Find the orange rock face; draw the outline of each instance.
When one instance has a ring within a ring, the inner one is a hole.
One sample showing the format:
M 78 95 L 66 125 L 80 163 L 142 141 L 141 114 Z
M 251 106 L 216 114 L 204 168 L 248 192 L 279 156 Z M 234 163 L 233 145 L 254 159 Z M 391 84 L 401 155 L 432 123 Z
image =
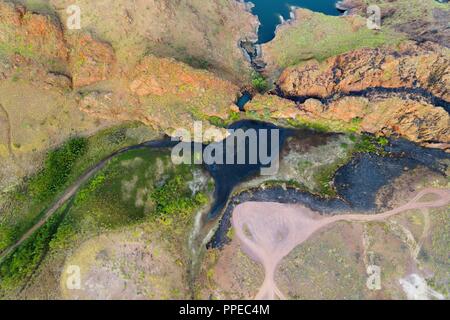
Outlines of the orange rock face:
M 89 34 L 82 34 L 74 36 L 69 36 L 68 41 L 71 46 L 71 52 L 69 61 L 73 79 L 73 84 L 75 88 L 85 86 L 108 79 L 112 72 L 115 61 L 115 57 L 113 49 L 110 45 L 96 40 Z
M 150 55 L 144 58 L 129 74 L 123 73 L 120 79 L 115 78 L 117 85 L 108 92 L 92 92 L 83 96 L 80 102 L 80 107 L 84 112 L 97 117 L 106 119 L 138 121 L 170 134 L 175 129 L 179 128 L 192 129 L 194 121 L 217 117 L 223 119 L 229 118 L 230 108 L 234 104 L 239 88 L 232 83 L 217 77 L 211 72 L 195 69 L 185 64 L 169 58 L 161 58 Z
M 374 87 L 423 89 L 445 100 L 450 102 L 450 68 L 449 49 L 430 43 L 419 45 L 409 42 L 404 44 L 397 50 L 387 48 L 367 49 L 357 50 L 331 58 L 322 64 L 316 61 L 311 61 L 303 65 L 289 68 L 284 71 L 279 80 L 278 84 L 283 93 L 290 96 L 318 97 L 323 98 L 339 93 L 348 93 L 354 91 L 360 91 Z
M 315 99 L 309 99 L 303 104 L 299 106 L 300 112 L 300 117 L 313 121 L 336 120 L 348 123 L 357 122 L 359 127 L 357 131 L 385 135 L 389 136 L 394 135 L 402 137 L 429 147 L 437 147 L 442 149 L 446 149 L 450 148 L 450 116 L 443 108 L 435 107 L 426 101 L 406 98 L 398 96 L 393 96 L 389 97 L 381 97 L 369 99 L 360 97 L 345 97 L 332 102 L 326 105 Z
M 107 79 L 111 74 L 115 59 L 114 52 L 110 45 L 94 39 L 90 34 L 82 33 L 72 35 L 64 34 L 60 26 L 49 17 L 29 12 L 22 6 L 0 2 L 0 41 L 4 43 L 0 48 L 0 53 L 7 56 L 18 56 L 13 59 L 15 63 L 24 64 L 36 63 L 45 66 L 50 70 L 57 66 L 70 74 L 73 80 L 73 86 L 77 88 L 89 85 Z
M 69 51 L 65 43 L 63 33 L 60 27 L 52 21 L 49 17 L 29 12 L 22 6 L 9 4 L 1 1 L 0 6 L 0 42 L 5 43 L 1 48 L 4 54 L 19 54 L 27 58 L 31 58 L 36 59 L 42 62 L 55 61 L 67 61 Z
M 173 59 L 167 58 L 158 58 L 154 56 L 146 56 L 132 73 L 130 85 L 130 90 L 135 94 L 141 97 L 152 96 L 150 95 L 160 96 L 169 94 L 174 95 L 187 102 L 211 94 L 213 90 L 221 89 L 218 93 L 223 91 L 227 93 L 227 100 L 232 97 L 230 104 L 235 98 L 234 96 L 238 90 L 235 85 L 228 81 L 220 79 L 209 72 L 195 69 L 183 63 L 180 63 Z
M 450 99 L 450 57 L 448 49 L 432 43 L 418 44 L 414 42 L 405 42 L 397 49 L 388 48 L 368 49 L 360 49 L 328 59 L 322 64 L 316 61 L 311 61 L 305 64 L 285 69 L 277 84 L 285 96 L 326 99 L 324 103 L 315 99 L 310 99 L 298 106 L 300 113 L 299 117 L 311 121 L 321 122 L 338 121 L 360 131 L 386 135 L 397 135 L 427 146 L 448 149 L 450 142 L 450 116 L 443 108 L 433 105 L 437 101 L 428 98 L 432 95 L 448 103 Z M 365 90 L 376 88 L 370 92 Z M 390 91 L 385 89 L 400 89 Z M 359 93 L 365 93 L 362 97 Z
M 5 79 L 13 75 L 15 69 L 20 67 L 22 73 L 14 77 L 23 77 L 34 82 L 39 86 L 44 82 L 46 88 L 67 92 L 70 88 L 75 89 L 84 88 L 84 95 L 77 100 L 81 110 L 95 117 L 116 121 L 137 121 L 167 132 L 175 128 L 182 127 L 190 128 L 195 120 L 207 120 L 211 117 L 226 119 L 240 89 L 231 82 L 220 78 L 208 71 L 196 69 L 172 58 L 161 58 L 151 55 L 142 58 L 136 65 L 130 64 L 129 68 L 116 67 L 116 56 L 112 46 L 96 39 L 92 34 L 81 31 L 63 31 L 58 23 L 47 16 L 28 12 L 25 7 L 0 2 L 0 55 L 9 60 L 11 64 L 0 65 L 0 78 Z M 100 86 L 88 87 L 103 81 Z

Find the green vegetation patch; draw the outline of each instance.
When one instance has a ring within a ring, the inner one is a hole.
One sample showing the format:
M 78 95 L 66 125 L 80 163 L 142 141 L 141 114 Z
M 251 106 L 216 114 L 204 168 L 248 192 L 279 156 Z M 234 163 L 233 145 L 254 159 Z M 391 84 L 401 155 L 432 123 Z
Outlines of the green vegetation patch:
M 267 44 L 264 48 L 272 59 L 278 68 L 283 68 L 301 63 L 301 62 L 313 59 L 321 61 L 334 56 L 360 48 L 372 48 L 384 45 L 395 45 L 400 42 L 403 38 L 397 34 L 386 29 L 382 29 L 381 31 L 371 30 L 366 27 L 365 19 L 361 17 L 339 17 L 329 16 L 319 13 L 314 13 L 307 10 L 300 10 L 298 20 L 293 24 L 280 29 L 274 40 Z
M 88 144 L 87 138 L 78 137 L 70 139 L 70 140 L 57 149 L 50 151 L 47 156 L 42 170 L 34 177 L 29 181 L 29 194 L 37 200 L 41 201 L 47 199 L 55 194 L 67 181 L 77 160 L 86 153 Z
M 267 91 L 269 87 L 268 81 L 259 73 L 257 72 L 253 72 L 252 75 L 252 85 L 256 91 L 257 90 L 259 93 L 263 93 Z
M 36 174 L 31 176 L 20 185 L 2 196 L 5 200 L 3 206 L 7 209 L 6 214 L 0 217 L 0 252 L 12 244 L 38 220 L 46 210 L 66 188 L 72 184 L 85 172 L 110 154 L 125 147 L 143 142 L 143 141 L 156 139 L 156 135 L 147 128 L 136 124 L 131 123 L 104 130 L 91 137 L 74 137 L 57 148 L 49 151 L 45 157 L 42 167 Z
M 80 221 L 85 220 L 89 217 L 101 228 L 110 229 L 137 222 L 142 222 L 144 218 L 163 220 L 170 224 L 172 218 L 176 216 L 189 218 L 193 210 L 206 204 L 208 199 L 205 193 L 207 186 L 201 191 L 193 193 L 188 184 L 193 178 L 194 166 L 184 165 L 175 166 L 171 163 L 169 151 L 162 149 L 141 149 L 128 152 L 114 159 L 79 191 L 75 199 L 75 204 L 72 210 L 72 214 L 77 216 Z
M 173 175 L 164 185 L 154 190 L 150 196 L 155 203 L 155 209 L 154 213 L 157 217 L 170 218 L 172 215 L 177 214 L 184 216 L 191 214 L 194 208 L 207 204 L 208 200 L 207 196 L 203 193 L 198 193 L 193 196 L 191 195 L 189 190 L 183 180 L 183 176 L 179 174 L 177 175 Z
M 357 142 L 355 146 L 355 152 L 362 153 L 375 153 L 381 155 L 385 155 L 384 147 L 389 144 L 389 140 L 384 137 L 379 137 L 372 135 L 368 134 L 364 134 L 358 137 L 351 136 L 352 139 Z
M 6 257 L 0 264 L 0 297 L 12 291 L 19 289 L 24 283 L 33 273 L 39 265 L 49 248 L 49 243 L 53 237 L 61 221 L 72 204 L 68 203 L 59 210 L 38 230 L 15 251 Z
M 149 223 L 162 232 L 166 241 L 174 251 L 183 253 L 187 228 L 191 226 L 195 213 L 206 208 L 212 198 L 211 179 L 203 173 L 202 169 L 192 165 L 174 165 L 171 161 L 169 149 L 146 149 L 131 150 L 114 158 L 101 170 L 81 187 L 70 203 L 63 207 L 53 216 L 30 238 L 0 264 L 0 271 L 2 294 L 14 292 L 22 287 L 32 274 L 38 270 L 40 263 L 47 254 L 51 255 L 61 252 L 70 252 L 70 248 L 75 248 L 84 241 L 95 235 L 135 225 Z M 194 181 L 196 187 L 191 186 Z
M 32 45 L 25 42 L 22 37 L 18 37 L 13 41 L 1 41 L 0 44 L 0 57 L 6 57 L 10 56 L 14 54 L 17 54 L 27 58 L 33 58 L 35 54 Z M 2 30 L 3 28 L 0 25 L 0 27 Z
M 306 119 L 295 118 L 297 119 L 287 119 L 286 121 L 289 126 L 300 129 L 308 129 L 313 130 L 319 132 L 329 132 L 333 131 L 331 126 L 324 122 L 314 121 L 304 120 Z

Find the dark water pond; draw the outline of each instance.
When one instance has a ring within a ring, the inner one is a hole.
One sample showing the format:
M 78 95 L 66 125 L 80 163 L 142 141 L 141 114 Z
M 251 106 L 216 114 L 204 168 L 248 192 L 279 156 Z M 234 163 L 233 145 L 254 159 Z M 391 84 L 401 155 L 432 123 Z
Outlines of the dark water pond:
M 278 155 L 278 150 L 282 148 L 285 143 L 287 137 L 293 133 L 292 130 L 280 128 L 272 124 L 256 121 L 247 120 L 234 123 L 228 128 L 231 130 L 241 130 L 246 133 L 251 132 L 257 133 L 256 140 L 247 139 L 241 144 L 237 143 L 235 135 L 231 135 L 223 144 L 217 144 L 224 162 L 209 165 L 205 164 L 206 169 L 214 179 L 216 184 L 215 197 L 215 202 L 209 216 L 210 220 L 216 217 L 221 213 L 229 198 L 234 188 L 240 183 L 260 174 L 262 168 L 268 168 L 273 164 L 274 157 Z M 255 162 L 250 160 L 250 153 L 253 146 L 255 152 L 259 155 L 261 150 L 265 153 L 267 150 L 267 155 L 268 163 L 258 156 Z M 227 157 L 231 150 L 229 147 L 233 145 L 227 143 L 234 140 L 234 146 L 232 149 L 234 153 L 234 164 L 229 164 Z M 259 134 L 263 130 L 267 132 L 267 146 L 261 140 Z M 237 156 L 241 154 L 245 159 L 244 164 L 239 164 Z M 271 154 L 273 143 L 277 143 L 277 148 L 273 150 L 277 154 Z M 278 132 L 277 137 L 271 137 L 274 131 Z M 204 150 L 208 146 L 203 146 Z
M 435 172 L 445 175 L 447 167 L 441 160 L 450 159 L 450 155 L 440 150 L 423 148 L 405 140 L 391 140 L 385 148 L 385 156 L 364 153 L 358 155 L 346 165 L 339 169 L 335 177 L 334 181 L 339 197 L 334 199 L 326 199 L 292 188 L 285 189 L 280 187 L 264 189 L 257 188 L 252 190 L 245 191 L 237 195 L 232 195 L 234 189 L 240 184 L 261 174 L 261 170 L 271 168 L 276 158 L 281 158 L 292 145 L 286 141 L 291 136 L 303 147 L 321 145 L 333 134 L 320 133 L 309 130 L 298 130 L 281 128 L 269 123 L 249 120 L 245 120 L 234 123 L 229 126 L 229 130 L 241 130 L 245 133 L 252 132 L 256 133 L 256 140 L 246 139 L 240 144 L 236 141 L 231 150 L 227 143 L 215 143 L 207 145 L 183 143 L 188 149 L 203 152 L 205 161 L 207 153 L 216 160 L 222 158 L 222 162 L 211 164 L 204 163 L 203 166 L 215 180 L 215 198 L 205 222 L 214 222 L 217 218 L 221 218 L 218 229 L 209 245 L 211 247 L 219 247 L 227 243 L 227 232 L 230 227 L 230 218 L 234 207 L 240 203 L 248 201 L 264 201 L 286 203 L 300 203 L 314 210 L 324 214 L 354 211 L 362 211 L 376 213 L 378 209 L 375 202 L 375 195 L 378 191 L 404 172 L 419 166 L 423 166 Z M 151 141 L 122 149 L 112 154 L 100 162 L 96 167 L 101 168 L 104 163 L 116 156 L 132 150 L 145 148 L 158 149 L 171 149 L 180 143 L 166 139 L 158 141 Z M 230 149 L 234 154 L 234 163 L 229 164 Z M 244 154 L 244 159 L 240 165 L 237 159 L 238 154 Z M 225 141 L 235 140 L 236 133 L 228 137 Z M 251 154 L 258 154 L 255 160 L 249 161 Z M 271 148 L 276 141 L 278 148 Z M 263 149 L 264 157 L 260 156 Z M 270 139 L 260 139 L 266 136 Z M 265 136 L 259 133 L 266 132 Z M 276 132 L 274 137 L 271 132 Z
M 326 199 L 295 189 L 285 189 L 278 187 L 261 190 L 257 189 L 246 191 L 230 198 L 234 188 L 241 183 L 255 176 L 259 175 L 259 171 L 263 166 L 259 163 L 255 165 L 219 165 L 205 166 L 216 181 L 216 200 L 208 217 L 212 219 L 222 216 L 219 228 L 208 247 L 221 247 L 227 240 L 227 232 L 230 227 L 230 218 L 235 206 L 242 202 L 253 201 L 270 201 L 284 203 L 301 203 L 314 210 L 324 214 L 355 211 L 359 212 L 363 211 L 375 213 L 381 209 L 376 206 L 375 197 L 378 191 L 407 170 L 411 170 L 419 166 L 423 166 L 437 173 L 445 174 L 446 167 L 441 160 L 450 158 L 444 151 L 424 148 L 402 139 L 392 140 L 385 148 L 386 155 L 364 153 L 357 156 L 350 162 L 338 171 L 334 181 L 339 197 L 335 199 Z M 286 137 L 293 136 L 300 137 L 306 141 L 318 133 L 280 128 L 279 146 L 281 150 L 286 143 Z M 264 129 L 273 130 L 278 128 L 274 125 L 253 121 L 242 121 L 232 125 L 232 128 L 240 128 L 244 130 L 253 129 L 259 130 Z M 244 147 L 248 148 L 248 144 Z
M 243 92 L 243 93 L 239 99 L 237 100 L 236 105 L 239 107 L 240 111 L 245 111 L 245 105 L 252 100 L 252 95 L 248 92 Z
M 440 150 L 424 148 L 405 140 L 393 138 L 385 148 L 385 156 L 368 153 L 359 154 L 351 161 L 337 172 L 334 181 L 340 199 L 330 200 L 322 199 L 294 189 L 286 191 L 278 188 L 262 190 L 253 190 L 248 194 L 242 194 L 235 197 L 233 201 L 252 201 L 301 202 L 319 212 L 358 211 L 375 212 L 379 209 L 375 203 L 375 196 L 378 191 L 407 170 L 411 170 L 419 166 L 423 166 L 440 173 L 445 174 L 446 166 L 442 164 L 442 159 L 450 159 L 450 155 Z M 281 128 L 269 123 L 251 120 L 237 121 L 229 126 L 229 130 L 241 130 L 246 133 L 251 131 L 256 133 L 256 140 L 245 139 L 243 144 L 237 143 L 235 135 L 231 135 L 224 143 L 216 143 L 208 145 L 187 144 L 191 149 L 199 148 L 204 154 L 207 147 L 215 152 L 208 152 L 216 159 L 222 159 L 219 163 L 202 164 L 214 179 L 216 184 L 215 201 L 208 216 L 209 220 L 213 220 L 222 214 L 235 187 L 248 180 L 261 174 L 261 169 L 271 167 L 275 158 L 279 153 L 281 157 L 284 153 L 287 137 L 294 136 L 308 144 L 316 144 L 312 138 L 327 135 L 309 130 L 297 130 Z M 146 143 L 144 147 L 159 148 L 173 147 L 178 142 L 160 141 Z M 267 146 L 260 138 L 260 131 L 267 131 Z M 266 153 L 268 162 L 261 161 L 260 154 L 261 149 Z M 232 150 L 234 154 L 233 164 L 229 164 L 228 156 Z M 256 161 L 250 161 L 250 152 L 258 154 Z M 243 154 L 245 159 L 241 165 L 237 158 L 238 154 Z M 277 142 L 276 154 L 271 154 L 272 145 Z M 231 150 L 226 142 L 235 140 Z M 274 130 L 279 133 L 275 138 L 270 135 Z
M 292 6 L 304 8 L 330 15 L 334 15 L 336 16 L 342 14 L 335 8 L 336 0 L 245 0 L 254 4 L 255 6 L 252 10 L 253 14 L 257 15 L 261 23 L 259 31 L 259 43 L 265 43 L 274 39 L 276 27 L 281 23 L 282 19 L 286 20 L 290 18 L 291 8 Z

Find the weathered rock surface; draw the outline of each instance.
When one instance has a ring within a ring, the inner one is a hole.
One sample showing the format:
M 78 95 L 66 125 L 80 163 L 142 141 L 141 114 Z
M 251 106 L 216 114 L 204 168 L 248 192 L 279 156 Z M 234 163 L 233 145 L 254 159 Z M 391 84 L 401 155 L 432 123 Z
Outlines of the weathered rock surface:
M 325 98 L 336 94 L 362 91 L 374 87 L 391 88 L 421 88 L 446 101 L 450 101 L 450 65 L 449 50 L 431 43 L 426 43 L 419 45 L 413 42 L 408 42 L 400 45 L 398 49 L 383 48 L 369 49 L 360 49 L 331 58 L 322 63 L 311 61 L 302 65 L 288 68 L 283 73 L 278 82 L 278 86 L 285 95 L 289 96 Z
M 82 30 L 90 30 L 101 39 L 111 44 L 116 53 L 118 65 L 125 70 L 131 69 L 148 53 L 163 57 L 171 57 L 197 68 L 207 68 L 214 71 L 221 76 L 234 81 L 246 81 L 250 77 L 251 71 L 250 65 L 245 59 L 237 45 L 239 40 L 256 38 L 257 19 L 247 10 L 245 3 L 234 0 L 186 0 L 182 1 L 164 0 L 138 0 L 134 1 L 124 0 L 79 0 L 76 4 L 82 9 L 82 19 L 81 24 Z M 56 9 L 61 21 L 65 21 L 67 17 L 65 10 L 68 6 L 74 4 L 72 0 L 48 0 Z
M 300 116 L 300 111 L 296 103 L 290 100 L 284 99 L 278 96 L 274 95 L 262 95 L 258 94 L 248 103 L 246 104 L 245 109 L 247 113 L 253 114 L 257 114 L 260 118 L 269 117 L 275 119 L 295 119 L 299 114 Z
M 429 42 L 420 45 L 414 42 L 405 42 L 396 49 L 390 48 L 360 49 L 330 58 L 322 63 L 314 61 L 286 69 L 278 81 L 279 88 L 285 96 L 306 98 L 311 97 L 322 99 L 326 98 L 327 102 L 310 99 L 298 107 L 301 113 L 300 118 L 325 123 L 332 121 L 341 122 L 356 130 L 388 135 L 397 135 L 425 145 L 447 149 L 450 142 L 450 125 L 449 114 L 443 108 L 435 107 L 430 99 L 423 97 L 430 94 L 446 102 L 450 101 L 450 62 L 448 49 Z M 373 88 L 402 89 L 403 94 L 387 91 L 383 94 L 368 95 L 367 97 L 344 97 L 348 95 L 360 94 Z
M 138 121 L 169 134 L 178 128 L 192 129 L 194 120 L 204 121 L 206 127 L 210 117 L 226 119 L 239 91 L 238 87 L 229 81 L 223 80 L 210 72 L 196 68 L 171 58 L 162 58 L 150 55 L 139 58 L 141 53 L 136 52 L 137 56 L 124 69 L 124 63 L 129 62 L 123 55 L 125 48 L 121 47 L 118 54 L 111 45 L 98 39 L 92 34 L 84 31 L 66 30 L 56 17 L 30 12 L 24 6 L 7 3 L 0 1 L 0 62 L 0 81 L 12 81 L 30 84 L 37 88 L 48 90 L 49 95 L 54 93 L 65 97 L 66 104 L 72 108 L 78 105 L 83 112 L 81 116 L 91 115 L 88 122 L 100 122 L 99 119 L 107 119 L 106 123 L 121 121 Z M 20 112 L 25 116 L 31 111 L 26 108 Z M 77 91 L 82 89 L 83 93 L 82 97 L 77 95 Z M 121 41 L 113 43 L 118 46 L 125 45 Z M 13 104 L 5 101 L 5 109 Z M 34 131 L 39 130 L 46 130 L 44 126 L 40 128 L 35 127 Z M 20 85 L 16 84 L 14 90 L 20 90 Z M 241 52 L 233 41 L 236 52 Z M 36 101 L 40 101 L 40 97 L 36 97 Z
M 73 86 L 77 88 L 93 84 L 100 81 L 107 80 L 111 75 L 115 61 L 115 55 L 113 49 L 109 44 L 101 42 L 95 39 L 89 34 L 79 34 L 75 36 L 69 36 L 67 37 L 71 47 L 71 52 L 69 61 L 70 67 L 73 77 Z
M 111 88 L 110 92 L 99 92 L 95 91 L 85 95 L 80 101 L 80 107 L 85 112 L 100 118 L 106 119 L 139 121 L 172 135 L 174 129 L 181 129 L 192 130 L 194 121 L 205 121 L 205 126 L 208 126 L 207 121 L 211 116 L 223 119 L 228 118 L 236 97 L 239 88 L 230 82 L 219 78 L 207 71 L 195 69 L 185 64 L 172 59 L 146 56 L 128 76 L 117 83 L 122 84 Z
M 0 2 L 0 55 L 9 60 L 14 64 L 23 67 L 27 67 L 32 64 L 39 66 L 51 72 L 55 71 L 72 77 L 74 88 L 86 86 L 109 78 L 115 61 L 114 51 L 110 45 L 97 40 L 92 35 L 84 32 L 65 34 L 60 25 L 51 17 L 30 12 L 24 6 Z
M 316 99 L 307 99 L 303 104 L 297 104 L 290 100 L 280 98 L 272 95 L 257 96 L 245 106 L 249 116 L 268 121 L 292 125 L 303 125 L 338 132 L 366 132 L 378 135 L 401 137 L 418 143 L 427 147 L 438 148 L 446 150 L 450 149 L 450 116 L 444 109 L 431 104 L 425 99 L 412 96 L 406 96 L 398 94 L 381 94 L 368 97 L 353 97 L 349 96 L 336 99 L 326 103 Z
M 315 99 L 309 99 L 299 107 L 301 113 L 300 117 L 313 121 L 336 120 L 349 124 L 354 124 L 356 129 L 360 132 L 366 132 L 389 136 L 399 136 L 421 144 L 425 146 L 441 148 L 446 149 L 450 148 L 450 116 L 444 109 L 434 106 L 423 100 L 416 100 L 405 98 L 398 96 L 394 96 L 386 98 L 384 97 L 369 99 L 360 97 L 345 97 L 326 105 Z
M 32 13 L 26 10 L 24 6 L 8 3 L 1 1 L 0 6 L 0 56 L 7 56 L 17 54 L 25 58 L 33 59 L 45 64 L 51 63 L 64 62 L 68 59 L 69 51 L 66 45 L 61 28 L 47 16 Z
M 46 150 L 55 147 L 74 135 L 89 135 L 117 123 L 113 120 L 103 120 L 87 116 L 79 108 L 72 90 L 74 86 L 78 87 L 104 80 L 109 73 L 99 67 L 111 64 L 103 50 L 104 44 L 95 40 L 89 35 L 84 33 L 68 35 L 64 33 L 59 22 L 52 16 L 37 13 L 28 10 L 23 6 L 0 0 L 0 103 L 2 111 L 0 115 L 2 128 L 0 132 L 0 190 L 20 182 L 23 177 L 34 173 L 41 162 Z
M 208 71 L 195 69 L 185 64 L 169 58 L 158 58 L 154 56 L 146 56 L 138 65 L 132 73 L 130 84 L 130 90 L 137 95 L 141 97 L 151 96 L 149 95 L 160 96 L 171 94 L 175 95 L 187 101 L 201 97 L 213 99 L 217 104 L 219 102 L 218 95 L 228 103 L 232 103 L 235 98 L 234 94 L 238 91 L 238 87 L 228 81 L 218 78 Z M 220 87 L 223 90 L 217 91 Z M 212 94 L 214 90 L 217 94 Z

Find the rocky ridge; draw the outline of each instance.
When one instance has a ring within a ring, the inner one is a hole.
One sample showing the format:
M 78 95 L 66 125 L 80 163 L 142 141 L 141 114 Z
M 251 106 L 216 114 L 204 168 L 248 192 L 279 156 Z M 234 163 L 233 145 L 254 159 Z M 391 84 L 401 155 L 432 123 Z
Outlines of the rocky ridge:
M 366 48 L 356 50 L 330 58 L 322 63 L 312 60 L 307 63 L 285 69 L 278 81 L 278 86 L 285 96 L 314 97 L 324 98 L 338 94 L 347 94 L 351 92 L 356 92 L 378 87 L 394 89 L 396 88 L 423 89 L 444 100 L 450 101 L 450 67 L 449 50 L 432 43 L 425 43 L 420 45 L 414 42 L 401 43 L 400 48 L 391 48 L 387 47 L 371 49 Z
M 382 135 L 391 135 L 403 137 L 429 147 L 434 147 L 448 150 L 450 141 L 450 120 L 448 109 L 450 98 L 450 63 L 448 49 L 437 44 L 429 42 L 420 44 L 408 41 L 395 48 L 385 47 L 371 49 L 367 48 L 355 50 L 330 58 L 323 62 L 312 60 L 302 64 L 285 69 L 277 83 L 278 91 L 282 96 L 298 102 L 296 113 L 292 108 L 292 101 L 284 103 L 288 113 L 303 121 L 321 123 L 335 130 L 351 130 Z M 249 111 L 254 107 L 250 104 Z M 278 110 L 278 115 L 284 111 Z

